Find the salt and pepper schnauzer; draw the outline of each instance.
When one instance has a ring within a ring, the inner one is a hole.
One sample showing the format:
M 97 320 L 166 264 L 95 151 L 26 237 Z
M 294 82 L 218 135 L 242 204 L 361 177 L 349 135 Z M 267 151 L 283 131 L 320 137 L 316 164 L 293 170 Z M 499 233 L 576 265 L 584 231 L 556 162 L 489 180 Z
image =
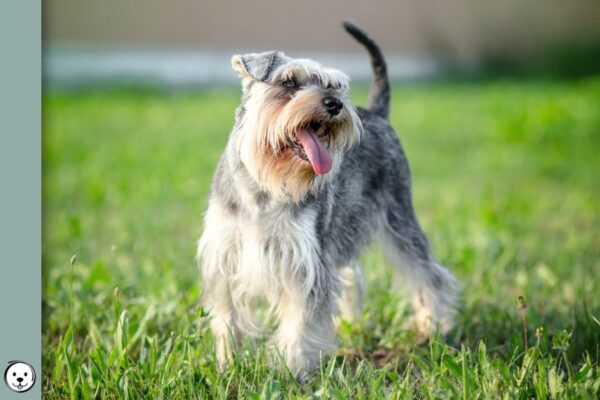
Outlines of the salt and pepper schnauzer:
M 385 61 L 378 46 L 356 26 L 345 22 L 344 28 L 369 51 L 374 73 L 374 81 L 366 108 L 356 107 L 348 100 L 349 78 L 341 71 L 324 67 L 309 59 L 294 59 L 276 51 L 232 56 L 232 67 L 241 76 L 243 91 L 241 103 L 236 112 L 235 125 L 214 176 L 205 219 L 205 229 L 199 241 L 198 254 L 202 275 L 203 306 L 209 312 L 220 365 L 225 366 L 231 357 L 232 344 L 244 335 L 261 335 L 261 329 L 254 318 L 257 299 L 265 299 L 278 326 L 271 340 L 292 372 L 301 374 L 318 365 L 320 358 L 335 349 L 334 319 L 340 309 L 346 319 L 361 312 L 362 298 L 361 274 L 357 261 L 360 253 L 375 235 L 383 240 L 392 262 L 400 271 L 410 293 L 413 308 L 412 325 L 419 335 L 428 336 L 436 330 L 446 332 L 452 327 L 456 282 L 451 273 L 432 257 L 427 239 L 420 227 L 412 206 L 409 167 L 397 136 L 388 121 L 390 93 Z

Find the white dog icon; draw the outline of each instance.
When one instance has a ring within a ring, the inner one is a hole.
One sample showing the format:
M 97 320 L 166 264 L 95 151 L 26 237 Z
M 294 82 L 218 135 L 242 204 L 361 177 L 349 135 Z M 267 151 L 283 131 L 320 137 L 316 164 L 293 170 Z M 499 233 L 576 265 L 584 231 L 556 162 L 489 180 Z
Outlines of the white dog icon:
M 26 392 L 34 385 L 36 378 L 34 369 L 28 364 L 21 361 L 10 361 L 4 375 L 5 382 L 10 389 L 16 392 Z

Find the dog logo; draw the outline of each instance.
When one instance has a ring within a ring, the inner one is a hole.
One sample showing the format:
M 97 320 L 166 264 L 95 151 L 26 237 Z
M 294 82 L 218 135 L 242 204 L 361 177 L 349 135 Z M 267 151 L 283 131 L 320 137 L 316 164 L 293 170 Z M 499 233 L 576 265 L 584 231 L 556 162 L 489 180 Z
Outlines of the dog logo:
M 36 375 L 32 366 L 22 361 L 10 361 L 4 375 L 4 379 L 6 384 L 12 391 L 21 393 L 26 392 L 34 386 L 36 379 Z

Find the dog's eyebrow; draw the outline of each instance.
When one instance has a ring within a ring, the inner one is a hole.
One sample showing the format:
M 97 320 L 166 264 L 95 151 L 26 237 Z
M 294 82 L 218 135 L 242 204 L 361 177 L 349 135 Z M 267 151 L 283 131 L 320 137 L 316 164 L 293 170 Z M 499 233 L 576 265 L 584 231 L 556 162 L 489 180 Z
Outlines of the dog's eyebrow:
M 322 78 L 320 74 L 312 73 L 311 72 L 310 79 L 311 83 L 317 84 L 322 86 L 324 83 Z

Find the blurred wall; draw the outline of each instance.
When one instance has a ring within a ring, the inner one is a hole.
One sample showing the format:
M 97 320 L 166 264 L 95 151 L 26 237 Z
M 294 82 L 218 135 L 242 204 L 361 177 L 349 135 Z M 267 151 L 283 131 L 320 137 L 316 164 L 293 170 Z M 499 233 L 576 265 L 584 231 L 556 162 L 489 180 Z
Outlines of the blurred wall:
M 600 41 L 600 0 L 378 0 L 361 2 L 337 0 L 311 0 L 288 2 L 277 0 L 224 0 L 218 1 L 168 0 L 45 0 L 44 5 L 44 38 L 47 44 L 62 43 L 155 46 L 199 47 L 209 49 L 271 49 L 294 50 L 298 49 L 350 51 L 358 51 L 355 45 L 339 28 L 340 20 L 351 19 L 370 32 L 387 50 L 429 56 L 446 56 L 465 63 L 476 62 L 484 54 L 497 53 L 513 56 L 527 55 L 545 46 L 575 42 Z

